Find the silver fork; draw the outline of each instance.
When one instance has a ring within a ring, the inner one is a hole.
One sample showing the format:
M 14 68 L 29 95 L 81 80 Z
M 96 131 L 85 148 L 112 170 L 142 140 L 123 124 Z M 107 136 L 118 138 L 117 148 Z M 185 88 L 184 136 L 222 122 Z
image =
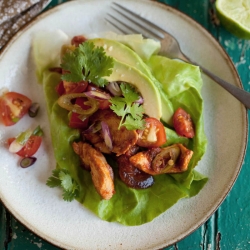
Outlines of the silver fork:
M 187 62 L 200 67 L 201 71 L 204 73 L 214 81 L 220 85 L 230 93 L 242 103 L 244 104 L 246 108 L 250 109 L 250 93 L 242 89 L 235 86 L 220 78 L 202 66 L 194 62 L 189 58 L 181 51 L 180 46 L 177 40 L 170 34 L 166 31 L 161 28 L 150 21 L 144 18 L 121 5 L 117 3 L 113 2 L 115 6 L 114 10 L 121 15 L 124 20 L 129 20 L 133 25 L 133 27 L 125 23 L 126 22 L 119 19 L 110 14 L 107 15 L 112 18 L 111 22 L 110 18 L 105 20 L 107 21 L 124 34 L 128 34 L 128 30 L 132 33 L 136 34 L 140 33 L 145 37 L 155 38 L 160 41 L 161 45 L 160 55 L 166 56 L 172 59 L 180 59 Z

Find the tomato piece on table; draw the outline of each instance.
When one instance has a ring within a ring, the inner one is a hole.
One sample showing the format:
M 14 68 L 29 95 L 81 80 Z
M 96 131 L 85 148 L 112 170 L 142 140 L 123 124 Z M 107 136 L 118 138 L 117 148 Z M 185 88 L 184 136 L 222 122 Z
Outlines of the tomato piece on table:
M 5 126 L 9 126 L 13 125 L 19 121 L 28 111 L 32 103 L 32 101 L 27 97 L 26 96 L 16 92 L 8 92 L 4 94 L 3 94 L 0 99 L 0 110 L 2 119 Z
M 41 136 L 31 135 L 28 140 L 20 151 L 16 152 L 16 154 L 22 157 L 28 157 L 32 156 L 36 153 L 40 146 L 42 141 L 42 137 Z M 9 146 L 15 139 L 16 138 L 9 138 L 7 142 Z
M 77 35 L 79 36 L 74 36 L 71 41 L 71 44 L 77 47 L 81 44 L 87 40 L 87 38 L 82 35 Z
M 109 108 L 111 104 L 108 99 L 102 99 L 104 100 L 98 99 L 95 100 L 97 101 L 99 105 L 98 108 L 102 110 L 109 109 Z M 89 84 L 87 88 L 87 91 L 97 91 L 101 93 L 107 93 L 96 86 L 92 84 Z
M 165 129 L 162 123 L 158 120 L 154 118 L 150 117 L 145 119 L 146 123 L 145 128 L 144 130 L 139 130 L 137 131 L 139 136 L 137 143 L 138 146 L 150 148 L 155 147 L 159 147 L 163 145 L 166 141 L 166 134 Z
M 184 109 L 180 108 L 178 108 L 175 112 L 173 116 L 173 125 L 175 130 L 178 135 L 183 136 L 189 138 L 193 138 L 195 134 L 194 128 L 194 124 L 191 118 L 190 114 L 187 113 Z
M 79 129 L 86 129 L 88 127 L 88 123 L 89 119 L 88 117 L 83 120 L 80 119 L 78 114 L 74 112 L 72 112 L 69 123 L 69 127 Z M 78 97 L 80 98 L 76 98 L 75 104 L 79 105 L 82 109 L 87 110 L 90 108 L 88 105 L 84 104 L 84 102 L 88 101 L 88 99 L 84 97 Z

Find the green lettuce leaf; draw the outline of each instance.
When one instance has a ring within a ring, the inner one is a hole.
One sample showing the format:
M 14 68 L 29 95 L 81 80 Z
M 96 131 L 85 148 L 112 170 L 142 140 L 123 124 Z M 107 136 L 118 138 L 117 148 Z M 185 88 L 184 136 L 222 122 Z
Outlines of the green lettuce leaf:
M 56 169 L 66 169 L 79 186 L 79 195 L 76 199 L 87 208 L 103 220 L 118 222 L 125 225 L 130 226 L 140 225 L 151 221 L 172 206 L 181 199 L 191 197 L 198 194 L 207 181 L 206 177 L 194 170 L 195 167 L 205 152 L 207 142 L 203 126 L 203 102 L 200 92 L 202 84 L 199 68 L 185 63 L 154 55 L 147 61 L 147 75 L 155 79 L 154 81 L 163 92 L 161 95 L 171 106 L 174 110 L 181 107 L 191 114 L 195 124 L 196 135 L 194 139 L 189 139 L 178 136 L 170 126 L 165 128 L 167 133 L 167 142 L 165 146 L 175 143 L 182 143 L 194 151 L 194 153 L 187 172 L 180 174 L 164 175 L 154 176 L 155 182 L 153 186 L 147 189 L 141 190 L 129 188 L 118 178 L 118 168 L 115 162 L 111 159 L 107 159 L 110 165 L 113 167 L 115 176 L 115 188 L 116 192 L 111 200 L 102 200 L 95 189 L 89 172 L 81 168 L 79 156 L 75 154 L 72 148 L 72 142 L 80 139 L 80 135 L 79 130 L 68 128 L 68 112 L 60 107 L 57 103 L 58 95 L 56 94 L 55 87 L 60 81 L 60 75 L 47 70 L 48 67 L 53 65 L 53 62 L 44 57 L 38 59 L 39 53 L 35 53 L 35 57 L 39 71 L 38 78 L 42 80 L 47 106 L 47 111 L 50 122 L 51 138 L 54 150 L 54 154 L 57 164 Z
M 56 31 L 43 31 L 37 32 L 35 36 L 33 37 L 32 46 L 32 54 L 35 62 L 36 68 L 36 75 L 39 82 L 40 83 L 42 83 L 43 72 L 51 67 L 59 67 L 61 62 L 61 49 L 62 45 L 63 45 L 70 42 L 69 38 L 63 31 L 59 30 L 54 30 Z M 57 37 L 54 40 L 53 37 Z
M 188 184 L 179 182 L 178 179 L 173 177 L 175 175 L 160 175 L 155 177 L 155 182 L 153 186 L 144 190 L 138 190 L 127 187 L 119 178 L 116 163 L 112 159 L 108 159 L 109 163 L 113 167 L 115 175 L 115 188 L 116 192 L 111 200 L 102 200 L 95 190 L 91 177 L 90 172 L 83 170 L 80 166 L 79 158 L 74 152 L 71 145 L 73 141 L 78 140 L 80 136 L 78 131 L 68 127 L 67 111 L 58 106 L 57 101 L 58 97 L 54 90 L 61 78 L 58 74 L 47 71 L 44 72 L 43 83 L 47 104 L 47 108 L 50 121 L 51 136 L 58 169 L 67 169 L 71 175 L 78 183 L 80 187 L 78 201 L 95 214 L 102 219 L 108 221 L 115 221 L 130 226 L 140 225 L 149 222 L 175 204 L 180 199 L 186 197 L 190 197 L 198 193 L 205 184 L 208 178 L 193 173 L 184 178 Z M 179 137 L 173 130 L 170 141 L 176 142 L 181 141 L 188 143 L 187 139 Z
M 202 85 L 202 81 L 200 71 L 198 67 L 181 61 L 169 59 L 161 56 L 155 55 L 150 58 L 148 65 L 151 69 L 152 73 L 161 84 L 164 91 L 171 102 L 175 110 L 180 107 L 187 111 L 191 116 L 195 125 L 195 137 L 191 140 L 188 141 L 187 147 L 195 152 L 189 165 L 189 170 L 182 174 L 178 174 L 172 175 L 175 179 L 188 187 L 190 187 L 193 174 L 193 169 L 198 163 L 206 151 L 207 139 L 204 131 L 203 108 L 203 101 L 200 93 Z

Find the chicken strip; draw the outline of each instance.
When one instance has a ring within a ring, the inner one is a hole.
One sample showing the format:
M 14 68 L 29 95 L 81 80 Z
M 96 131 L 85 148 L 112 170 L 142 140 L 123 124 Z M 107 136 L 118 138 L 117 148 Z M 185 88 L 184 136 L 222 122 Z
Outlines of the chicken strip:
M 105 144 L 103 137 L 102 132 L 98 132 L 93 135 L 92 133 L 88 133 L 84 134 L 85 138 L 89 141 L 98 149 L 102 152 L 104 153 L 108 153 L 108 151 L 115 153 L 118 156 L 123 154 L 130 149 L 130 147 L 134 146 L 136 143 L 138 139 L 138 135 L 136 131 L 134 130 L 128 130 L 123 126 L 118 130 L 120 119 L 112 110 L 109 109 L 105 110 L 98 110 L 91 118 L 91 122 L 102 121 L 104 121 L 108 126 L 110 133 L 113 147 L 110 151 Z M 99 139 L 97 137 L 98 135 Z
M 175 144 L 168 147 L 162 148 L 153 148 L 146 151 L 140 152 L 133 156 L 129 159 L 131 164 L 136 167 L 145 172 L 152 175 L 156 175 L 166 173 L 180 173 L 185 171 L 188 169 L 188 165 L 194 152 L 185 147 L 181 144 Z
M 97 191 L 103 199 L 107 200 L 111 198 L 115 192 L 114 185 L 114 176 L 112 168 L 110 166 L 101 152 L 95 149 L 90 145 L 88 143 L 78 142 L 79 143 L 74 142 L 73 144 L 73 148 L 75 152 L 75 153 L 79 155 L 84 165 L 89 167 L 91 171 L 92 180 Z

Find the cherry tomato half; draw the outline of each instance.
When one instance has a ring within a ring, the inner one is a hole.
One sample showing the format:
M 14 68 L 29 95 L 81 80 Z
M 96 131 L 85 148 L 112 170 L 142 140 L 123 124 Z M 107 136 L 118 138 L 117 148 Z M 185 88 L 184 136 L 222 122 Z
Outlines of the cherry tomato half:
M 15 92 L 6 92 L 0 99 L 0 111 L 4 125 L 9 126 L 13 125 L 19 121 L 28 111 L 32 103 L 32 101 L 27 97 L 19 93 Z
M 36 153 L 40 146 L 42 141 L 42 137 L 41 136 L 31 135 L 30 137 L 22 149 L 16 153 L 18 155 L 22 157 L 28 157 L 32 156 Z M 8 141 L 8 145 L 9 145 L 16 139 L 14 138 L 9 138 Z
M 70 119 L 69 126 L 69 127 L 79 129 L 85 129 L 89 126 L 88 125 L 89 118 L 84 119 L 83 121 L 79 118 L 79 114 L 72 112 Z M 75 104 L 79 105 L 82 109 L 87 110 L 90 108 L 89 106 L 84 104 L 84 102 L 88 101 L 88 99 L 83 97 L 78 97 L 80 98 L 76 98 Z
M 190 115 L 186 111 L 181 108 L 178 108 L 175 112 L 173 116 L 173 125 L 177 134 L 188 138 L 193 138 L 195 134 L 194 129 L 194 125 Z
M 138 130 L 138 133 L 139 137 L 137 142 L 137 146 L 138 145 L 142 147 L 146 147 L 149 148 L 154 147 L 158 147 L 162 145 L 166 142 L 166 133 L 163 124 L 158 120 L 154 118 L 150 117 L 145 119 L 146 123 L 146 128 L 143 130 Z

